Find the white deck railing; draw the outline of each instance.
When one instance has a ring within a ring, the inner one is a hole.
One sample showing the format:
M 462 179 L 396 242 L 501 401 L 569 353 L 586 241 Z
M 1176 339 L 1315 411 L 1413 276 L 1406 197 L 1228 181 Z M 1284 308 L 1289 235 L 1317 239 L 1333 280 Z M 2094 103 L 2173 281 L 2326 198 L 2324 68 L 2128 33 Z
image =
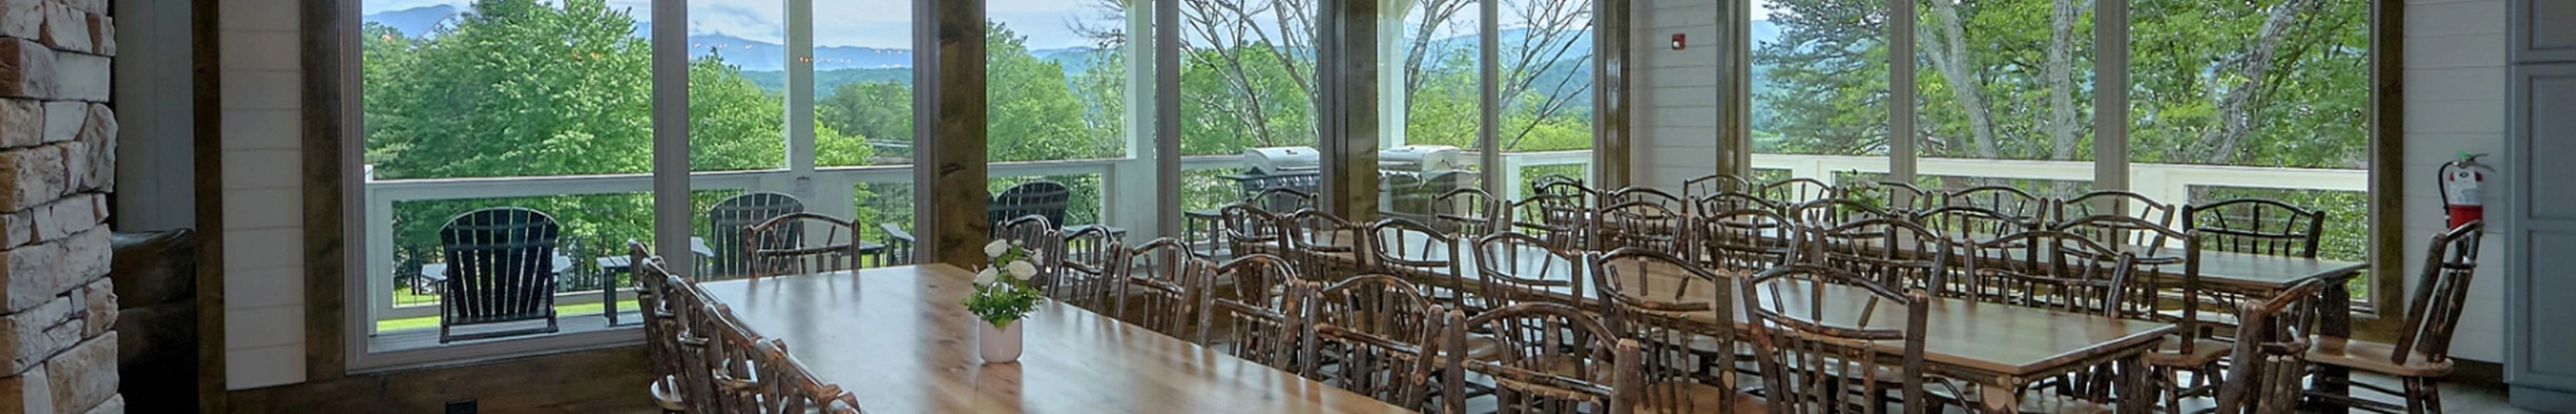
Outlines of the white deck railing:
M 612 175 L 376 180 L 369 176 L 364 186 L 366 284 L 372 296 L 368 305 L 375 320 L 431 316 L 437 313 L 436 302 L 396 304 L 394 206 L 402 202 L 465 199 L 648 193 L 652 190 L 652 174 L 616 174 Z M 823 167 L 804 175 L 788 170 L 733 171 L 692 173 L 692 188 L 698 190 L 779 191 L 809 200 L 808 208 L 818 213 L 853 218 L 860 204 L 855 191 L 857 184 L 911 184 L 914 175 L 911 166 L 870 166 L 866 167 Z M 1156 234 L 1152 191 L 1157 191 L 1153 159 L 1111 159 L 998 163 L 990 165 L 987 176 L 998 178 L 1039 176 L 1096 175 L 1102 177 L 1100 221 L 1146 234 Z M 1502 158 L 1507 171 L 1540 166 L 1591 164 L 1591 151 L 1508 153 Z M 1241 156 L 1183 156 L 1183 170 L 1232 170 L 1244 168 Z M 558 305 L 593 303 L 603 300 L 596 292 L 566 292 L 557 296 Z M 1518 174 L 1505 174 L 1504 190 L 1510 194 L 1523 187 Z M 1469 153 L 1464 159 L 1473 164 L 1476 154 Z
M 2209 165 L 2130 163 L 2129 191 L 2169 203 L 2188 202 L 2192 187 L 2230 187 L 2363 192 L 2368 190 L 2369 174 L 2366 170 L 2253 167 Z M 1917 160 L 1917 174 L 1925 176 L 1949 176 L 2078 181 L 2089 182 L 2095 179 L 2095 163 L 2091 161 L 2062 161 L 1923 158 Z M 1752 158 L 1753 169 L 1787 170 L 1792 177 L 1815 179 L 1839 185 L 1835 172 L 1888 173 L 1889 161 L 1886 156 L 1859 156 L 1756 154 Z
M 373 314 L 377 320 L 435 315 L 435 303 L 395 305 L 392 295 L 395 287 L 393 205 L 408 201 L 641 193 L 652 191 L 651 174 L 442 179 L 370 180 L 365 184 L 366 252 Z M 2131 190 L 2158 200 L 2188 200 L 2192 186 L 2206 186 L 2345 191 L 2367 191 L 2369 173 L 2359 170 L 2306 169 L 2164 164 L 2131 164 Z M 909 166 L 822 167 L 805 176 L 786 170 L 693 173 L 693 188 L 706 190 L 781 191 L 813 201 L 808 207 L 819 213 L 851 218 L 859 205 L 854 190 L 857 184 L 909 184 L 914 174 Z M 1156 191 L 1154 162 L 1148 159 L 1103 159 L 992 164 L 989 177 L 1100 175 L 1101 222 L 1156 235 L 1152 191 Z M 2093 162 L 1924 158 L 1917 161 L 1919 175 L 2086 181 L 2094 179 Z M 1889 161 L 1884 156 L 1847 156 L 1755 154 L 1753 168 L 1787 170 L 1791 176 L 1835 182 L 1837 172 L 1886 173 Z M 1592 151 L 1509 153 L 1502 157 L 1500 196 L 1515 200 L 1525 188 L 1521 170 L 1534 167 L 1591 164 Z M 1193 156 L 1183 158 L 1184 170 L 1227 170 L 1243 168 L 1240 156 Z M 561 294 L 558 304 L 599 302 L 600 294 Z M 1584 169 L 1587 181 L 1596 182 L 1590 168 Z M 1462 158 L 1471 163 L 1478 159 L 1471 153 Z M 807 185 L 796 183 L 800 176 L 811 180 Z

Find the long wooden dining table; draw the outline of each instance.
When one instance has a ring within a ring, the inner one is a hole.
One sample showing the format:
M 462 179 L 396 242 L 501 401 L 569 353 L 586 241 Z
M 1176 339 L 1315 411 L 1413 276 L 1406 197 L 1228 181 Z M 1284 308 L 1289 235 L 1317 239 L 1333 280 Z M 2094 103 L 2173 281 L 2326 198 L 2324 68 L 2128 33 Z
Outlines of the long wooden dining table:
M 2176 328 L 2172 324 L 2098 316 L 1949 298 L 1933 298 L 1929 306 L 1924 358 L 1930 373 L 1969 382 L 1978 389 L 1981 402 L 1994 412 L 2020 412 L 2023 390 L 2031 381 L 2116 364 L 2136 364 L 2140 355 L 2153 349 L 2160 337 Z M 1870 296 L 1854 287 L 1829 285 L 1816 295 L 1792 289 L 1782 303 L 1786 309 L 1807 309 L 1811 297 L 1824 303 L 1824 313 L 1818 320 L 1833 320 L 1863 311 Z M 1666 300 L 1678 303 L 1715 303 L 1719 289 L 1733 289 L 1733 282 L 1682 284 L 1683 270 L 1654 265 L 1640 276 L 1647 279 L 1626 286 L 1683 286 L 1678 290 L 1660 295 Z M 1446 269 L 1413 270 L 1389 269 L 1392 275 L 1430 285 L 1455 287 L 1472 293 L 1483 290 L 1479 277 L 1451 275 Z M 1568 263 L 1546 264 L 1546 252 L 1533 250 L 1513 255 L 1521 261 L 1508 266 L 1550 270 L 1525 277 L 1563 282 L 1574 278 Z M 1586 309 L 1598 306 L 1599 296 L 1587 282 L 1538 292 L 1564 300 L 1582 299 Z M 1898 312 L 1874 312 L 1870 325 L 1880 327 L 1902 327 Z M 1749 339 L 1748 314 L 1738 311 L 1729 325 L 1740 339 Z M 1715 326 L 1714 313 L 1680 315 L 1686 323 Z M 1456 260 L 1470 275 L 1476 271 L 1475 254 L 1463 252 Z M 1308 256 L 1349 261 L 1350 266 L 1364 266 L 1352 254 L 1321 254 Z M 1714 273 L 1729 278 L 1745 275 L 1745 270 L 1723 270 Z M 2139 386 L 2145 378 L 2131 378 L 2124 385 Z M 1254 245 L 1247 251 L 1270 252 L 1276 250 Z M 1902 351 L 1891 342 L 1885 351 Z M 2130 399 L 2129 403 L 2148 403 L 2147 399 Z M 2125 369 L 2132 374 L 2143 369 Z
M 976 324 L 983 323 L 960 304 L 971 292 L 971 273 L 953 266 L 933 264 L 701 283 L 701 288 L 739 317 L 756 334 L 788 342 L 789 355 L 804 363 L 817 379 L 855 393 L 867 411 L 903 413 L 1145 413 L 1250 412 L 1273 413 L 1384 413 L 1410 410 L 1135 326 L 1083 309 L 1048 301 L 1023 322 L 1024 353 L 1016 363 L 984 364 L 978 355 Z

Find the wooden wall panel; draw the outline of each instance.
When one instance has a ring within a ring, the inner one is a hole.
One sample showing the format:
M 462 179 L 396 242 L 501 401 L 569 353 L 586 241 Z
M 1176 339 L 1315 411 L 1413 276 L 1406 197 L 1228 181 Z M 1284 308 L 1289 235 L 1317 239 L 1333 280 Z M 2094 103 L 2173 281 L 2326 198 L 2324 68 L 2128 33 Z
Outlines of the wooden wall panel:
M 449 401 L 472 398 L 483 413 L 644 413 L 656 410 L 644 393 L 650 378 L 641 347 L 624 347 L 508 360 L 472 365 L 346 376 L 291 385 L 231 392 L 230 407 L 233 413 L 440 413 Z

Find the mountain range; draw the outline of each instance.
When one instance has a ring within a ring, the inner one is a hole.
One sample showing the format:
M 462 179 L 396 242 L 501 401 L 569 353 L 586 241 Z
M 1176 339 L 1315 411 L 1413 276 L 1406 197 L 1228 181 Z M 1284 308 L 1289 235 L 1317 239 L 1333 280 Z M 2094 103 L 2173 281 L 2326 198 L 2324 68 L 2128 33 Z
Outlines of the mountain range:
M 717 33 L 689 35 L 692 58 L 721 54 L 729 64 L 739 65 L 745 71 L 782 71 L 786 60 L 783 45 Z M 913 66 L 911 50 L 849 46 L 815 47 L 816 70 L 892 68 Z M 364 15 L 361 21 L 384 24 L 410 37 L 419 37 L 432 34 L 442 23 L 460 12 L 457 8 L 445 4 Z M 650 22 L 638 22 L 633 32 L 637 37 L 649 36 Z

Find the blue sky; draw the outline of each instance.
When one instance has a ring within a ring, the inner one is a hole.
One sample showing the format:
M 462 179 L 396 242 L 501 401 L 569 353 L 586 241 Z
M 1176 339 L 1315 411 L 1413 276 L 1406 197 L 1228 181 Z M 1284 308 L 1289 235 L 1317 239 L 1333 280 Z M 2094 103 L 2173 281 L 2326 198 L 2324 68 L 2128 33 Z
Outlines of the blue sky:
M 819 46 L 858 46 L 908 49 L 910 45 L 911 0 L 814 0 L 816 41 Z M 1072 0 L 989 0 L 987 11 L 991 17 L 1028 36 L 1031 48 L 1051 48 L 1087 45 L 1070 27 L 1074 19 L 1097 19 L 1103 14 L 1087 5 L 1091 2 Z M 773 43 L 783 43 L 783 3 L 778 0 L 690 0 L 691 34 L 722 34 Z M 444 4 L 464 9 L 472 0 L 362 0 L 361 14 L 371 14 Z M 651 0 L 606 0 L 612 7 L 628 8 L 638 21 L 649 21 Z M 1116 24 L 1112 22 L 1089 22 L 1093 24 Z

